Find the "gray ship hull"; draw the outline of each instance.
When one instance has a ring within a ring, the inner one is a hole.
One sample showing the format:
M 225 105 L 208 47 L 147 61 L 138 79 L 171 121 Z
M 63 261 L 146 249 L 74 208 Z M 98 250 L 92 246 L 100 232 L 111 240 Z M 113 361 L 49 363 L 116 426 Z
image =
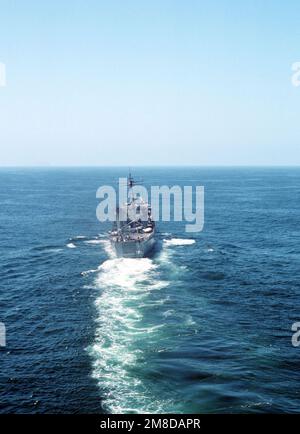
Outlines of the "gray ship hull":
M 141 258 L 149 255 L 155 244 L 155 222 L 152 218 L 151 211 L 151 207 L 139 194 L 135 195 L 133 190 L 136 183 L 129 173 L 128 184 L 128 197 L 126 203 L 116 209 L 116 219 L 112 229 L 109 233 L 109 238 L 113 249 L 117 257 L 132 258 Z
M 110 241 L 117 257 L 134 258 L 141 258 L 147 256 L 151 251 L 154 247 L 155 243 L 155 239 L 154 236 L 150 237 L 150 238 L 138 241 L 137 240 L 119 241 Z

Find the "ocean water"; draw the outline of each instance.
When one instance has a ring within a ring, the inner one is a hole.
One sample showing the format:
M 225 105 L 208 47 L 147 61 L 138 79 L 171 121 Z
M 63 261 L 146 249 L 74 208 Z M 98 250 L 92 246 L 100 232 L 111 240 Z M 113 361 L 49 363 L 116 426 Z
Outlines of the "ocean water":
M 7 346 L 0 348 L 0 411 L 23 413 L 103 413 L 168 413 L 191 413 L 300 412 L 300 349 L 291 345 L 291 323 L 300 320 L 299 222 L 300 210 L 300 168 L 137 168 L 133 174 L 142 177 L 147 185 L 205 185 L 205 224 L 202 233 L 186 234 L 184 223 L 177 222 L 159 223 L 159 247 L 153 257 L 141 259 L 114 259 L 105 235 L 110 225 L 98 223 L 95 213 L 97 204 L 96 191 L 100 185 L 115 183 L 119 176 L 126 176 L 127 170 L 122 168 L 22 169 L 0 169 L 0 271 L 0 321 L 5 323 Z

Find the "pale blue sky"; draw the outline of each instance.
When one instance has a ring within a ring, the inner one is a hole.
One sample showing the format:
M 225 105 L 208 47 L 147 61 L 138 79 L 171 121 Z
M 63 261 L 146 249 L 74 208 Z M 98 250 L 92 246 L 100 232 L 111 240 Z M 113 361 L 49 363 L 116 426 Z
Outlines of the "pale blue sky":
M 7 86 L 0 89 L 0 165 L 179 165 L 300 165 L 300 89 L 291 85 L 291 64 L 300 60 L 300 2 L 296 0 L 200 1 L 187 0 L 115 1 L 4 1 L 0 0 L 0 61 L 6 64 Z

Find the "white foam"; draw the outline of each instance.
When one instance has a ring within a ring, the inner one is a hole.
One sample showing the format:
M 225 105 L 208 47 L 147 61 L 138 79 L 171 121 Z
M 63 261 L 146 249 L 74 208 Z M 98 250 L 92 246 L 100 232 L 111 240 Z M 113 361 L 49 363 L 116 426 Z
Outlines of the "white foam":
M 147 273 L 154 269 L 155 267 L 152 261 L 147 258 L 136 259 L 126 258 L 118 258 L 116 259 L 110 259 L 106 261 L 99 267 L 100 273 L 97 279 L 98 285 L 106 287 L 108 286 L 112 287 L 116 286 L 128 291 L 138 291 L 139 287 L 138 284 L 147 278 Z
M 187 315 L 185 319 L 185 325 L 189 326 L 193 326 L 197 324 L 196 323 L 191 315 Z
M 181 239 L 173 238 L 171 239 L 166 239 L 164 240 L 164 244 L 167 246 L 178 246 L 191 245 L 195 243 L 195 240 L 193 239 Z
M 93 273 L 97 272 L 99 269 L 93 269 L 89 270 L 81 272 L 82 277 L 83 276 Z
M 89 244 L 102 244 L 106 241 L 97 239 L 93 239 L 91 240 L 84 241 L 84 243 Z
M 95 238 L 97 239 L 93 239 L 89 240 L 83 242 L 86 244 L 91 245 L 101 245 L 105 251 L 107 255 L 111 258 L 114 258 L 115 256 L 115 255 L 111 246 L 111 243 L 106 239 L 101 239 Z
M 175 311 L 172 309 L 170 309 L 162 313 L 162 315 L 165 319 L 166 318 L 173 315 Z
M 49 248 L 51 249 L 46 249 L 45 252 L 58 253 L 63 251 L 63 249 L 61 248 Z
M 72 248 L 72 249 L 77 247 L 72 243 L 68 243 L 67 246 L 68 248 Z
M 104 408 L 110 413 L 147 412 L 158 411 L 159 407 L 164 408 L 163 403 L 156 402 L 141 378 L 132 375 L 132 370 L 139 365 L 144 356 L 143 347 L 150 345 L 149 339 L 159 340 L 160 329 L 166 326 L 163 322 L 158 324 L 154 322 L 150 323 L 144 321 L 143 312 L 152 291 L 159 291 L 167 283 L 160 280 L 155 263 L 149 258 L 134 259 L 128 258 L 118 258 L 105 261 L 99 268 L 95 281 L 95 286 L 101 292 L 95 302 L 96 308 L 98 312 L 97 321 L 98 326 L 95 341 L 90 350 L 93 360 L 93 375 L 99 382 L 103 395 Z

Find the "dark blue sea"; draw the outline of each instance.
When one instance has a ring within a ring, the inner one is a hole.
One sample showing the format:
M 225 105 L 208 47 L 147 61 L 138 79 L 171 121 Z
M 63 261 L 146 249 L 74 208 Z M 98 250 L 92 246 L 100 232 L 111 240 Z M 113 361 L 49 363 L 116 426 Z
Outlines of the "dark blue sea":
M 24 169 L 2 168 L 0 172 L 0 321 L 6 325 L 6 347 L 0 347 L 0 412 L 5 413 L 142 413 L 241 413 L 300 412 L 300 347 L 293 347 L 291 325 L 300 319 L 300 168 L 135 168 L 133 174 L 144 179 L 146 185 L 203 185 L 205 189 L 205 224 L 202 233 L 185 233 L 185 222 L 158 223 L 160 247 L 153 257 L 141 259 L 117 259 L 113 257 L 106 236 L 111 224 L 101 224 L 96 218 L 96 189 L 103 184 L 115 184 L 118 177 L 128 175 L 124 168 L 46 168 Z

